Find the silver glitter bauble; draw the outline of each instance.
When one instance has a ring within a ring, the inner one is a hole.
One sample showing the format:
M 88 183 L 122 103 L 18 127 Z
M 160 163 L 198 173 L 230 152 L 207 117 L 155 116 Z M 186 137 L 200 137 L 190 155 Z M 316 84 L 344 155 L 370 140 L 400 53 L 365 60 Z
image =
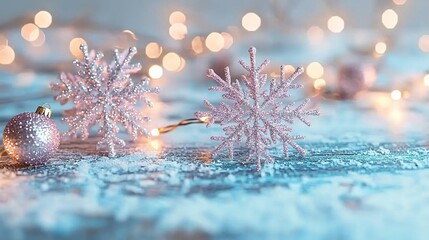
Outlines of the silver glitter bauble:
M 22 113 L 12 118 L 7 124 L 4 130 L 3 137 L 4 148 L 10 157 L 19 162 L 32 165 L 44 163 L 54 155 L 58 149 L 60 142 L 60 134 L 58 129 L 53 120 L 49 118 L 51 114 L 50 109 L 43 107 L 39 107 L 35 112 L 28 112 Z

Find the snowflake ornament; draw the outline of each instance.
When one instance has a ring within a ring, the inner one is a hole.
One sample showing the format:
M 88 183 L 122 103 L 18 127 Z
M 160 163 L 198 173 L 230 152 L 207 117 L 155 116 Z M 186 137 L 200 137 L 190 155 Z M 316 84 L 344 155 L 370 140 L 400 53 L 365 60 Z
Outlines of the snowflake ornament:
M 250 57 L 250 67 L 240 59 L 239 63 L 248 73 L 242 76 L 242 83 L 237 80 L 232 81 L 228 66 L 225 69 L 225 80 L 218 76 L 211 68 L 208 72 L 208 76 L 219 85 L 208 89 L 211 91 L 219 91 L 224 92 L 223 99 L 231 100 L 234 104 L 229 104 L 222 102 L 216 107 L 206 100 L 204 102 L 209 110 L 208 112 L 198 112 L 194 115 L 200 119 L 207 119 L 207 127 L 216 122 L 222 125 L 227 125 L 223 129 L 225 136 L 212 136 L 211 139 L 222 143 L 214 150 L 213 154 L 217 154 L 220 150 L 226 148 L 229 153 L 229 157 L 233 160 L 233 152 L 234 144 L 240 143 L 245 136 L 245 146 L 251 150 L 246 162 L 256 159 L 257 168 L 260 168 L 262 160 L 273 163 L 273 159 L 268 155 L 267 148 L 278 141 L 283 144 L 283 150 L 286 157 L 288 153 L 288 144 L 297 150 L 300 154 L 305 155 L 306 151 L 294 141 L 305 137 L 298 135 L 291 135 L 292 128 L 289 125 L 293 124 L 296 118 L 310 127 L 310 122 L 304 117 L 312 115 L 314 116 L 319 115 L 319 111 L 315 109 L 309 110 L 305 109 L 311 99 L 306 99 L 299 105 L 295 108 L 293 101 L 283 105 L 280 99 L 286 99 L 291 96 L 288 90 L 302 88 L 302 85 L 294 83 L 295 78 L 303 72 L 303 68 L 299 67 L 291 76 L 286 77 L 284 67 L 280 67 L 280 80 L 271 79 L 269 87 L 265 87 L 267 80 L 267 75 L 260 72 L 269 64 L 269 60 L 265 60 L 260 66 L 257 66 L 255 56 L 257 50 L 253 47 L 249 49 Z M 246 89 L 241 86 L 244 85 Z
M 78 74 L 66 73 L 60 73 L 60 83 L 51 84 L 51 89 L 59 94 L 54 98 L 62 104 L 72 102 L 75 106 L 71 109 L 66 111 L 63 119 L 71 128 L 63 135 L 77 137 L 79 134 L 84 141 L 89 136 L 90 130 L 93 126 L 99 125 L 99 129 L 98 133 L 101 138 L 98 142 L 97 149 L 103 148 L 108 150 L 109 156 L 116 156 L 115 146 L 125 146 L 125 141 L 117 137 L 119 130 L 119 125 L 121 125 L 126 129 L 134 141 L 139 134 L 149 137 L 150 133 L 141 124 L 150 121 L 148 117 L 142 116 L 136 108 L 136 105 L 140 102 L 152 108 L 152 102 L 145 96 L 149 93 L 159 93 L 159 88 L 149 88 L 150 79 L 146 78 L 134 82 L 130 75 L 139 71 L 141 67 L 140 63 L 130 65 L 130 61 L 137 51 L 135 47 L 130 48 L 121 53 L 116 48 L 114 51 L 114 60 L 109 65 L 102 59 L 104 55 L 100 52 L 88 51 L 88 47 L 84 44 L 79 47 L 83 54 L 83 60 L 76 59 L 73 63 L 79 68 Z

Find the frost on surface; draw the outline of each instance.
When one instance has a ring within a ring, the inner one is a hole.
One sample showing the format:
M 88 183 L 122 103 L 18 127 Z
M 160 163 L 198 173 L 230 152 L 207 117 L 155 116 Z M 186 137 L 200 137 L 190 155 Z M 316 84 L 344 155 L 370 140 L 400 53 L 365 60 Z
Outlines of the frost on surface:
M 269 88 L 265 87 L 267 80 L 267 74 L 262 74 L 262 70 L 270 63 L 267 59 L 259 66 L 257 66 L 255 56 L 257 50 L 253 47 L 249 49 L 250 57 L 250 66 L 240 60 L 239 63 L 248 73 L 242 76 L 242 84 L 238 80 L 232 81 L 229 68 L 225 68 L 225 80 L 218 76 L 211 68 L 208 72 L 208 76 L 219 85 L 208 89 L 211 91 L 217 91 L 224 92 L 223 98 L 232 102 L 229 106 L 227 103 L 222 102 L 216 107 L 206 100 L 204 102 L 209 110 L 208 112 L 198 112 L 194 115 L 198 118 L 208 117 L 208 127 L 215 122 L 225 125 L 224 130 L 226 136 L 214 136 L 210 139 L 221 142 L 219 146 L 213 151 L 216 155 L 221 149 L 226 148 L 229 152 L 229 157 L 233 159 L 233 153 L 234 145 L 239 143 L 245 140 L 245 146 L 251 150 L 247 160 L 247 162 L 255 158 L 258 169 L 262 160 L 272 162 L 273 160 L 267 152 L 267 147 L 280 142 L 283 144 L 283 151 L 286 157 L 288 153 L 288 145 L 297 150 L 300 154 L 304 155 L 307 152 L 294 141 L 305 137 L 304 136 L 291 134 L 292 129 L 291 126 L 296 118 L 310 127 L 310 123 L 305 117 L 312 115 L 314 116 L 319 114 L 318 109 L 307 110 L 306 107 L 311 99 L 306 99 L 296 107 L 294 102 L 283 104 L 282 99 L 286 99 L 291 96 L 288 90 L 298 89 L 304 86 L 293 82 L 303 71 L 302 67 L 297 68 L 291 76 L 287 77 L 283 65 L 280 69 L 280 79 L 271 79 L 269 83 Z
M 124 127 L 128 132 L 132 139 L 136 139 L 137 135 L 149 136 L 149 132 L 141 124 L 150 120 L 147 116 L 142 116 L 140 112 L 135 106 L 140 102 L 151 107 L 152 103 L 147 97 L 147 93 L 158 93 L 158 88 L 149 88 L 150 79 L 146 78 L 133 82 L 131 75 L 141 70 L 141 64 L 130 64 L 130 61 L 137 51 L 135 47 L 130 48 L 121 53 L 115 48 L 113 61 L 109 64 L 102 60 L 103 56 L 101 52 L 89 52 L 86 45 L 81 45 L 80 48 L 83 54 L 83 60 L 76 59 L 74 63 L 79 69 L 77 74 L 71 73 L 60 73 L 60 83 L 51 84 L 51 89 L 59 94 L 54 98 L 62 104 L 71 102 L 75 105 L 72 109 L 65 111 L 63 120 L 71 127 L 64 135 L 77 137 L 79 134 L 82 139 L 86 139 L 90 133 L 90 128 L 98 125 L 99 129 L 98 133 L 101 138 L 97 144 L 97 148 L 107 148 L 110 156 L 116 156 L 115 146 L 125 146 L 125 141 L 117 137 L 120 125 Z

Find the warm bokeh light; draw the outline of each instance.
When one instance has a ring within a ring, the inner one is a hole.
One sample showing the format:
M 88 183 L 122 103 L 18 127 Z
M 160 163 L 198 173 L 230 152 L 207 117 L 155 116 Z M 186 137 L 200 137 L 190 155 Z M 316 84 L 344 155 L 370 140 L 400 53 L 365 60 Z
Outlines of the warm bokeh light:
M 257 14 L 253 12 L 248 12 L 250 13 L 246 13 L 242 18 L 242 27 L 248 31 L 256 31 L 261 25 L 261 19 Z
M 181 57 L 180 60 L 180 66 L 178 70 L 177 69 L 178 72 L 183 70 L 185 68 L 186 64 L 186 60 L 185 59 Z
M 233 42 L 233 38 L 232 35 L 226 32 L 222 32 L 221 34 L 224 40 L 224 44 L 223 49 L 228 49 L 232 46 Z
M 35 46 L 33 47 L 38 47 L 42 46 L 45 42 L 46 38 L 44 32 L 40 30 L 39 35 L 37 39 L 31 42 L 31 45 Z
M 428 87 L 429 87 L 429 74 L 426 74 L 423 79 L 424 81 L 424 85 Z
M 131 37 L 132 39 L 137 40 L 138 40 L 138 39 L 134 32 L 130 30 L 126 29 L 128 30 L 124 30 L 123 33 Z
M 310 42 L 310 43 L 315 44 L 322 42 L 324 38 L 324 33 L 323 29 L 317 26 L 311 26 L 307 31 L 307 36 Z
M 293 73 L 296 70 L 294 66 L 290 65 L 285 65 L 284 68 L 285 73 L 289 75 Z
M 161 66 L 157 65 L 154 65 L 149 68 L 148 73 L 150 77 L 150 78 L 154 79 L 158 79 L 162 77 L 163 73 L 163 69 Z
M 195 36 L 197 37 L 194 37 L 191 43 L 192 49 L 196 54 L 200 54 L 203 53 L 203 47 L 204 43 L 203 42 L 203 38 L 199 36 Z
M 397 13 L 393 10 L 392 9 L 388 9 L 384 11 L 382 15 L 382 22 L 384 26 L 388 29 L 394 29 L 398 22 L 398 17 Z
M 176 23 L 171 26 L 170 25 L 169 31 L 169 35 L 175 40 L 180 40 L 184 39 L 188 31 L 186 25 L 182 23 Z
M 8 46 L 8 40 L 5 36 L 0 34 L 0 51 L 3 47 Z
M 185 23 L 186 21 L 186 17 L 184 13 L 179 11 L 174 11 L 176 12 L 172 12 L 169 17 L 169 23 L 172 25 L 178 23 Z
M 422 51 L 427 52 L 429 52 L 429 35 L 424 35 L 419 38 L 419 47 Z
M 46 11 L 40 11 L 35 15 L 34 19 L 34 23 L 40 28 L 46 28 L 50 26 L 52 22 L 52 17 L 50 13 Z
M 400 100 L 402 98 L 402 94 L 401 91 L 397 90 L 393 90 L 391 93 L 391 98 L 394 100 Z
M 151 132 L 151 136 L 155 137 L 160 135 L 160 133 L 158 129 L 156 128 L 154 129 L 152 129 Z
M 0 64 L 5 65 L 11 64 L 14 61 L 15 57 L 15 53 L 13 49 L 9 46 L 4 46 L 4 47 L 0 49 Z
M 306 72 L 308 76 L 314 79 L 317 79 L 322 77 L 324 73 L 324 69 L 322 65 L 320 63 L 316 62 L 313 62 L 309 64 L 306 69 Z
M 27 23 L 29 24 L 25 24 L 21 29 L 21 36 L 26 40 L 32 42 L 30 41 L 35 41 L 39 36 L 40 29 L 39 31 L 39 29 L 35 24 L 31 23 Z
M 324 79 L 320 78 L 318 79 L 316 79 L 313 84 L 313 87 L 317 90 L 323 89 L 326 85 L 326 81 Z
M 393 2 L 397 5 L 403 5 L 408 1 L 406 0 L 393 0 Z
M 82 44 L 86 44 L 86 41 L 82 38 L 74 38 L 70 41 L 69 48 L 69 49 L 72 55 L 77 58 L 80 59 L 84 58 L 83 57 L 83 55 L 80 49 L 80 45 Z
M 381 55 L 385 53 L 387 49 L 387 47 L 386 43 L 382 42 L 378 42 L 378 44 L 377 42 L 374 49 L 376 53 Z
M 162 53 L 163 49 L 162 48 L 159 44 L 155 42 L 150 42 L 152 43 L 147 44 L 145 50 L 145 52 L 149 59 L 150 58 L 155 59 L 155 58 L 159 58 Z
M 341 17 L 337 16 L 334 16 L 330 17 L 327 23 L 328 27 L 329 30 L 334 33 L 339 33 L 343 31 L 345 24 L 344 20 Z
M 199 118 L 200 121 L 203 122 L 208 122 L 209 118 L 209 117 L 206 116 L 204 117 Z
M 215 32 L 211 32 L 207 37 L 205 41 L 206 46 L 209 50 L 213 52 L 217 52 L 221 50 L 224 46 L 224 40 L 223 36 L 219 33 Z
M 169 71 L 177 71 L 180 69 L 181 65 L 181 58 L 178 54 L 173 52 L 168 52 L 163 58 L 162 63 L 164 68 Z

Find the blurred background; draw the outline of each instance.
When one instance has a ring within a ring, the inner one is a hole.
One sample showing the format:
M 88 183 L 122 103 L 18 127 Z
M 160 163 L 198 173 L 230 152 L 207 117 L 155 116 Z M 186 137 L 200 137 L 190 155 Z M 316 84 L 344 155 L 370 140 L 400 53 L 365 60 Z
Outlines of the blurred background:
M 295 1 L 291 0 L 247 1 L 145 1 L 132 0 L 120 2 L 112 1 L 5 1 L 1 3 L 0 16 L 0 103 L 4 111 L 0 113 L 1 122 L 5 122 L 12 116 L 30 108 L 38 102 L 53 102 L 49 84 L 57 81 L 58 73 L 76 71 L 71 60 L 82 57 L 78 46 L 84 42 L 92 49 L 103 51 L 108 60 L 114 48 L 123 49 L 133 46 L 138 47 L 138 55 L 132 60 L 142 63 L 143 68 L 136 78 L 147 76 L 153 79 L 152 86 L 158 86 L 162 89 L 154 109 L 148 110 L 156 121 L 153 125 L 161 125 L 192 116 L 194 112 L 202 109 L 202 99 L 220 100 L 220 95 L 208 94 L 207 87 L 214 84 L 205 75 L 207 69 L 212 68 L 219 74 L 223 74 L 223 68 L 230 65 L 232 75 L 238 78 L 243 72 L 237 61 L 241 59 L 248 60 L 248 47 L 253 46 L 257 48 L 259 61 L 269 58 L 272 64 L 264 71 L 272 77 L 278 77 L 280 64 L 286 65 L 286 70 L 290 73 L 298 66 L 304 66 L 305 72 L 299 79 L 305 86 L 304 90 L 295 92 L 295 100 L 310 96 L 322 111 L 322 117 L 317 126 L 329 126 L 316 132 L 321 135 L 338 137 L 342 133 L 366 132 L 377 136 L 388 133 L 381 139 L 388 140 L 428 137 L 421 130 L 414 128 L 415 124 L 425 124 L 426 104 L 428 97 L 429 32 L 425 18 L 429 2 L 421 0 L 347 1 L 326 0 L 322 1 Z M 57 113 L 68 107 L 52 104 Z M 341 132 L 331 130 L 337 127 L 341 123 Z M 373 116 L 376 121 L 367 120 Z M 356 130 L 356 122 L 361 127 Z
M 282 63 L 289 74 L 302 65 L 306 71 L 297 79 L 305 88 L 292 91 L 291 101 L 311 98 L 311 107 L 320 108 L 321 116 L 311 118 L 312 127 L 296 122 L 292 132 L 307 137 L 299 143 L 310 152 L 306 157 L 299 157 L 294 151 L 286 161 L 280 147 L 268 149 L 277 162 L 260 173 L 253 166 L 240 164 L 247 152 L 238 147 L 234 162 L 223 158 L 213 159 L 210 152 L 215 148 L 209 136 L 222 134 L 222 128 L 216 125 L 208 129 L 201 125 L 187 126 L 140 144 L 127 144 L 131 151 L 116 158 L 108 158 L 95 151 L 95 140 L 67 142 L 62 144 L 56 157 L 45 166 L 23 169 L 0 167 L 0 236 L 8 239 L 289 239 L 428 239 L 429 147 L 429 24 L 428 20 L 429 0 L 250 0 L 246 1 L 192 0 L 128 0 L 124 1 L 80 0 L 2 0 L 0 7 L 0 135 L 9 119 L 22 112 L 34 111 L 39 104 L 48 103 L 53 107 L 53 117 L 63 133 L 68 127 L 61 122 L 61 112 L 73 106 L 56 103 L 49 85 L 57 81 L 61 72 L 77 72 L 71 61 L 82 58 L 78 45 L 85 43 L 92 49 L 103 51 L 107 61 L 111 61 L 113 49 L 126 49 L 135 45 L 139 51 L 132 61 L 142 63 L 142 71 L 134 76 L 135 82 L 148 75 L 152 80 L 150 85 L 162 88 L 160 94 L 153 97 L 154 109 L 141 109 L 153 119 L 148 129 L 161 127 L 194 116 L 194 112 L 204 110 L 203 99 L 209 99 L 214 105 L 222 100 L 221 94 L 207 91 L 208 87 L 216 84 L 205 75 L 209 67 L 222 76 L 224 67 L 230 66 L 232 77 L 239 78 L 244 72 L 238 62 L 239 58 L 248 63 L 248 48 L 257 47 L 257 61 L 272 60 L 264 72 L 277 79 Z M 9 157 L 1 157 L 0 162 L 10 161 Z

